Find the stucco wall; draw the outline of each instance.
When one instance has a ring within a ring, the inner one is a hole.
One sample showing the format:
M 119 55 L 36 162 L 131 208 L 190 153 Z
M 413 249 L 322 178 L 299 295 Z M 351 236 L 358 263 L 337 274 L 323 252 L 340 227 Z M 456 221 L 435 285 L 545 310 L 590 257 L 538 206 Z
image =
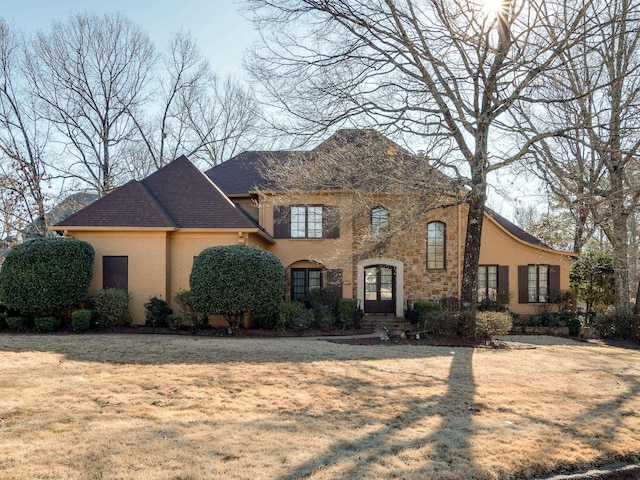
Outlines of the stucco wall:
M 518 241 L 489 217 L 485 217 L 483 225 L 483 231 L 480 255 L 480 264 L 493 265 L 507 265 L 509 269 L 510 310 L 525 315 L 536 314 L 542 307 L 546 308 L 549 304 L 521 304 L 518 300 L 518 266 L 530 264 L 534 265 L 539 264 L 560 265 L 560 289 L 569 290 L 569 270 L 572 260 L 569 255 L 548 249 L 540 248 Z
M 276 255 L 287 269 L 298 262 L 313 262 L 308 265 L 320 265 L 326 269 L 341 269 L 343 273 L 343 297 L 352 298 L 352 286 L 355 282 L 352 273 L 352 246 L 353 238 L 351 222 L 345 219 L 345 215 L 340 214 L 340 234 L 338 239 L 276 239 L 276 243 L 266 248 Z M 274 203 L 267 198 L 262 201 L 260 207 L 260 217 L 263 227 L 272 235 L 274 231 Z M 320 204 L 340 207 L 344 200 L 338 196 L 332 195 L 317 195 L 309 197 L 303 204 Z
M 166 298 L 168 291 L 168 284 L 167 280 L 169 273 L 167 269 L 169 252 L 167 238 L 168 232 L 162 231 L 110 231 L 106 232 L 73 232 L 72 237 L 89 242 L 94 248 L 96 253 L 92 280 L 90 290 L 97 290 L 103 288 L 102 256 L 128 256 L 128 286 L 131 297 L 129 307 L 134 323 L 139 324 L 144 324 L 144 304 L 150 297 L 155 296 Z

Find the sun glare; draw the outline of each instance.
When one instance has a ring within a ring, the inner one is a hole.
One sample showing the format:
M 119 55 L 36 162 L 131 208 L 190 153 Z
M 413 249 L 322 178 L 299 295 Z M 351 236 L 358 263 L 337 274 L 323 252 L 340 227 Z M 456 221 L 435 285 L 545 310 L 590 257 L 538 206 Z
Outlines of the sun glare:
M 483 10 L 487 13 L 493 13 L 493 14 L 501 12 L 504 8 L 505 0 L 483 0 Z

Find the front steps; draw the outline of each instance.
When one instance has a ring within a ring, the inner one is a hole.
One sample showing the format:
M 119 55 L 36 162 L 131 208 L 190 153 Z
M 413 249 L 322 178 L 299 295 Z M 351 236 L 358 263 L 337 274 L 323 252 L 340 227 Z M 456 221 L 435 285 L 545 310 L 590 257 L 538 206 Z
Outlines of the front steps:
M 389 329 L 392 333 L 397 332 L 401 332 L 405 330 L 412 330 L 416 327 L 402 317 L 398 317 L 390 314 L 386 315 L 382 314 L 365 314 L 362 323 L 362 328 L 370 330 L 374 332 L 383 332 L 385 327 Z

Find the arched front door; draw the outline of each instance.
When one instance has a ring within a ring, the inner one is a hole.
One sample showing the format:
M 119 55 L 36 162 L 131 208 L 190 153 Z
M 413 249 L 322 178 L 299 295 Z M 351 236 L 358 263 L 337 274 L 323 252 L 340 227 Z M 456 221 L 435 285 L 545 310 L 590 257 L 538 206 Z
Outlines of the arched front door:
M 364 268 L 365 294 L 364 311 L 368 313 L 395 313 L 396 309 L 396 294 L 395 290 L 396 286 L 396 268 L 386 265 L 373 265 Z

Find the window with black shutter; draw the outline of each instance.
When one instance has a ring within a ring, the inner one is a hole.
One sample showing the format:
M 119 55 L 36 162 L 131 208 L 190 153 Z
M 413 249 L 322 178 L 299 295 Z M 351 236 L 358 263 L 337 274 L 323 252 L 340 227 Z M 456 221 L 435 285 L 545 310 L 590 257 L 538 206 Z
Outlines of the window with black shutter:
M 338 207 L 334 206 L 320 205 L 295 205 L 291 206 L 274 206 L 274 238 L 318 239 L 322 238 L 331 239 L 339 238 L 339 214 Z
M 560 291 L 560 269 L 559 265 L 546 265 L 530 265 L 518 266 L 518 295 L 519 303 L 550 303 Z

